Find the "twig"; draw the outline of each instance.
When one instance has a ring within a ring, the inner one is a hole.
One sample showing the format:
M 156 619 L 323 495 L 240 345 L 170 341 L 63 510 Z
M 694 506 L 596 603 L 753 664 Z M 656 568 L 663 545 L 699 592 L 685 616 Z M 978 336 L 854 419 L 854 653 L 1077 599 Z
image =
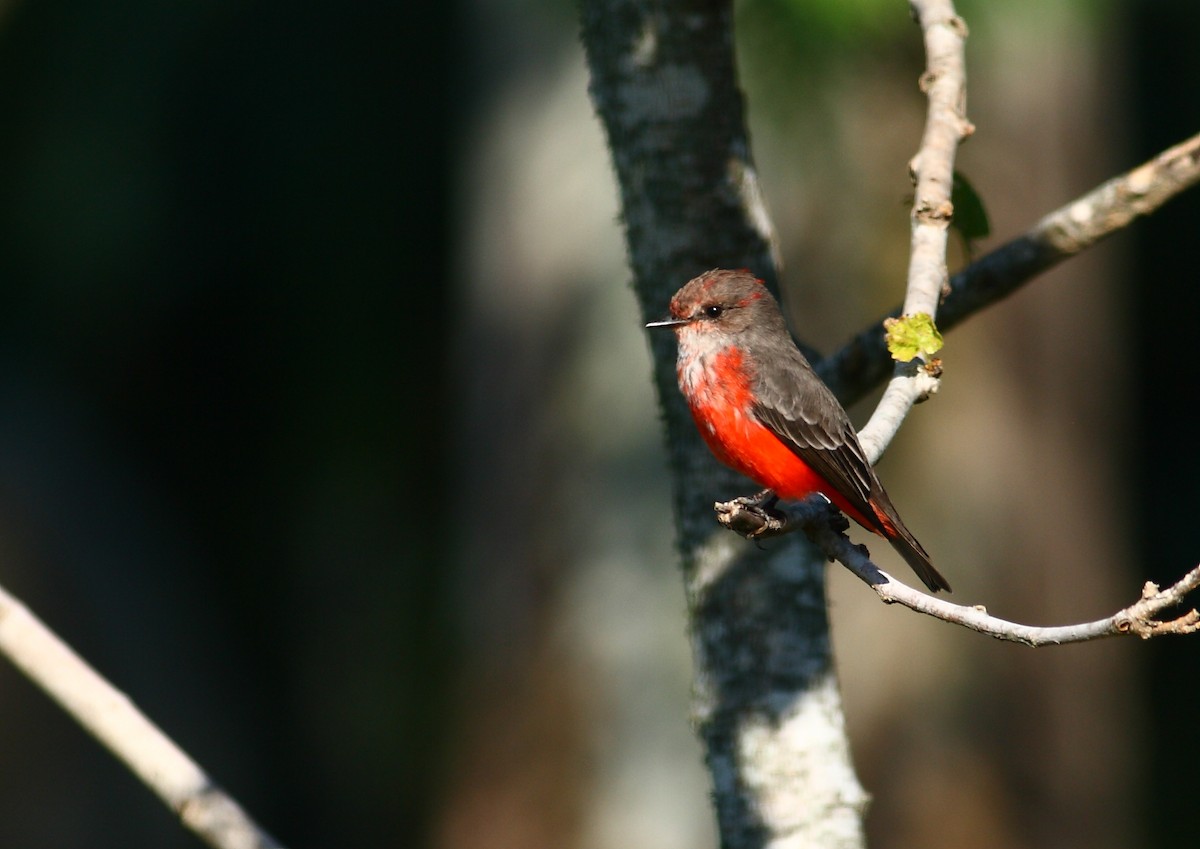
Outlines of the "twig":
M 983 607 L 959 605 L 927 594 L 901 582 L 879 569 L 870 559 L 863 547 L 854 545 L 843 532 L 849 524 L 842 515 L 820 498 L 809 498 L 787 514 L 766 515 L 750 501 L 741 499 L 716 505 L 719 520 L 726 526 L 755 538 L 770 537 L 800 527 L 832 559 L 836 559 L 872 588 L 885 604 L 898 603 L 915 611 L 1002 640 L 1020 643 L 1032 647 L 1082 642 L 1104 637 L 1134 634 L 1145 639 L 1166 634 L 1188 634 L 1200 631 L 1200 613 L 1192 609 L 1172 619 L 1162 620 L 1157 618 L 1163 611 L 1180 605 L 1188 594 L 1200 587 L 1200 564 L 1163 591 L 1148 581 L 1138 601 L 1110 616 L 1093 622 L 1062 626 L 1032 626 L 1015 623 L 989 615 Z
M 956 148 L 975 130 L 965 116 L 966 88 L 965 53 L 966 24 L 956 15 L 952 0 L 912 0 L 912 10 L 923 32 L 926 55 L 926 70 L 919 81 L 928 98 L 927 118 L 921 144 L 908 166 L 916 188 L 911 215 L 910 259 L 903 310 L 905 314 L 926 313 L 934 318 L 949 278 L 946 257 L 950 221 L 954 212 L 951 199 Z M 927 385 L 918 385 L 910 373 L 900 373 L 891 381 L 869 422 L 858 436 L 872 462 L 881 456 L 914 403 L 934 390 Z
M 174 743 L 121 693 L 105 680 L 17 599 L 0 587 L 0 650 L 25 674 L 125 764 L 179 816 L 183 824 L 214 849 L 281 849 L 281 844 L 265 832 Z
M 1134 169 L 1108 181 L 1042 218 L 1029 230 L 977 260 L 951 278 L 948 293 L 938 316 L 938 327 L 944 332 L 1012 293 L 1044 271 L 1096 244 L 1139 218 L 1151 214 L 1175 196 L 1200 182 L 1200 133 L 1168 149 Z M 860 331 L 844 348 L 814 365 L 845 405 L 853 402 L 882 380 L 894 365 L 886 349 L 881 320 Z M 889 316 L 899 315 L 899 310 L 893 310 Z

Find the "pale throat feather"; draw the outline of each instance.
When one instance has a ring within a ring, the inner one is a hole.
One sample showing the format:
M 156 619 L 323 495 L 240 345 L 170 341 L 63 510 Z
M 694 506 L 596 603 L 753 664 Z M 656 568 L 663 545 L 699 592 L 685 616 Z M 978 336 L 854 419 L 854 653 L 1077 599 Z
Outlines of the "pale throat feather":
M 717 334 L 690 327 L 679 332 L 677 371 L 679 384 L 699 425 L 708 441 L 721 438 L 718 428 L 718 418 L 722 427 L 736 426 L 739 430 L 751 423 L 749 374 L 745 373 L 742 352 L 726 338 L 722 339 Z

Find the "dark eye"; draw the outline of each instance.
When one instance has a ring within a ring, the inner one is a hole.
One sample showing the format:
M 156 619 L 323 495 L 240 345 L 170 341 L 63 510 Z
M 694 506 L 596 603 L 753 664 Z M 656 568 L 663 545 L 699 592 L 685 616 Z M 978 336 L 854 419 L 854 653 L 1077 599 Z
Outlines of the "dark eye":
M 705 307 L 703 311 L 706 316 L 713 319 L 720 317 L 724 310 L 722 306 L 713 304 Z

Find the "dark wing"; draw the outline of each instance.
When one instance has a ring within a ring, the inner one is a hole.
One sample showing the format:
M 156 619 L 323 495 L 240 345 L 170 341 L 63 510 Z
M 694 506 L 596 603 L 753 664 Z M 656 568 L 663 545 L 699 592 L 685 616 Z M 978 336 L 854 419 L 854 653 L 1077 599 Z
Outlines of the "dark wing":
M 868 502 L 880 487 L 847 415 L 841 405 L 799 352 L 793 348 L 773 352 L 777 361 L 771 367 L 759 370 L 756 376 L 756 399 L 753 409 L 754 415 L 808 465 L 830 483 L 863 517 L 875 522 L 875 514 Z
M 797 349 L 772 351 L 777 367 L 759 371 L 756 377 L 756 401 L 752 409 L 757 418 L 809 466 L 831 484 L 851 506 L 897 549 L 931 591 L 950 590 L 950 585 L 932 565 L 928 554 L 903 523 L 869 463 L 846 412 Z

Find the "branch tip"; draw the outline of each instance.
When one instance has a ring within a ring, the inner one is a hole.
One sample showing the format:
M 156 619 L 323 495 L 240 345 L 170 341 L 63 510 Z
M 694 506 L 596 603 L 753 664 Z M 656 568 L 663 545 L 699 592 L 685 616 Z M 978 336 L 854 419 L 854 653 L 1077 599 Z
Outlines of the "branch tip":
M 1134 634 L 1144 639 L 1169 634 L 1183 635 L 1200 632 L 1200 611 L 1192 609 L 1174 619 L 1162 620 L 1155 618 L 1162 610 L 1178 605 L 1184 596 L 1200 587 L 1200 564 L 1164 591 L 1150 581 L 1144 583 L 1139 601 L 1107 618 L 1077 625 L 1055 626 L 1031 626 L 1010 622 L 990 615 L 983 604 L 962 605 L 949 602 L 913 588 L 879 569 L 872 561 L 865 545 L 852 543 L 846 535 L 850 521 L 821 496 L 810 497 L 788 512 L 780 509 L 761 493 L 714 504 L 718 522 L 748 539 L 759 540 L 802 529 L 831 561 L 838 561 L 872 588 L 884 604 L 900 604 L 920 613 L 999 639 L 1036 647 L 1081 642 L 1111 636 Z

